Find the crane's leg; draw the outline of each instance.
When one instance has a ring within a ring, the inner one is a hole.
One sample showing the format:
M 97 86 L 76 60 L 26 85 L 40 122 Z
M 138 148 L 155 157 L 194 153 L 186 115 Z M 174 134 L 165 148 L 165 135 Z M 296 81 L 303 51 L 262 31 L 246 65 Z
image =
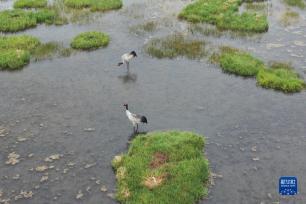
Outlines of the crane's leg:
M 138 124 L 136 124 L 136 132 L 138 132 Z
M 127 68 L 127 72 L 129 72 L 129 62 L 126 62 Z

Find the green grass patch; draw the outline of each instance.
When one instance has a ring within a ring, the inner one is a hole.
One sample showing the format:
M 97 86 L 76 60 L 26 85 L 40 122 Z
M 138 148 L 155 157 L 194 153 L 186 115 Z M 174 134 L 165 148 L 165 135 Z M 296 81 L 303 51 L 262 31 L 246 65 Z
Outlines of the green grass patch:
M 298 7 L 302 9 L 306 8 L 305 7 L 305 1 L 303 0 L 284 0 L 285 3 L 290 6 Z
M 242 2 L 241 0 L 198 0 L 194 3 L 192 3 L 184 8 L 179 15 L 179 18 L 184 19 L 188 21 L 196 23 L 200 22 L 204 22 L 216 25 L 218 29 L 227 30 L 239 31 L 244 32 L 266 32 L 268 29 L 268 23 L 266 15 L 259 14 L 251 12 L 244 12 L 241 14 L 239 14 L 238 9 Z
M 73 39 L 71 43 L 71 47 L 75 49 L 88 50 L 96 49 L 102 47 L 104 47 L 108 45 L 110 39 L 108 35 L 104 33 L 92 31 L 90 32 L 88 32 L 82 33 L 78 35 Z
M 19 69 L 26 65 L 30 62 L 30 55 L 29 51 L 16 49 L 9 49 L 1 50 L 0 48 L 0 70 L 7 70 L 11 71 Z
M 32 51 L 34 49 L 41 44 L 38 38 L 27 35 L 17 35 L 15 36 L 0 36 L 0 49 L 15 49 Z
M 24 30 L 29 28 L 34 27 L 41 23 L 52 24 L 56 22 L 57 18 L 57 14 L 54 10 L 50 9 L 45 9 L 34 11 L 28 11 L 17 9 L 13 10 L 9 10 L 1 11 L 0 14 L 0 31 L 5 32 L 15 32 Z
M 16 2 L 15 0 L 13 7 L 16 8 L 43 8 L 47 6 L 47 0 L 17 0 Z
M 258 59 L 254 57 L 248 53 L 243 51 L 227 47 L 223 47 L 222 49 L 221 47 L 221 52 L 214 60 L 218 62 L 224 72 L 233 74 L 245 77 L 252 77 L 256 76 L 256 75 L 260 69 L 264 69 L 265 67 L 264 63 Z
M 265 88 L 277 90 L 287 93 L 293 93 L 302 91 L 305 87 L 305 82 L 301 79 L 297 73 L 290 69 L 287 68 L 289 67 L 282 68 L 282 66 L 276 66 L 278 67 L 273 67 L 273 69 L 263 69 L 259 71 L 256 78 L 257 78 L 257 84 Z
M 4 11 L 1 11 L 0 14 L 0 31 L 5 32 L 14 32 L 24 30 L 28 28 L 35 27 L 37 24 L 36 18 L 35 18 L 30 14 L 33 12 L 29 12 L 21 10 L 8 10 Z
M 158 38 L 150 40 L 146 46 L 145 44 L 145 51 L 150 55 L 157 58 L 169 58 L 171 59 L 180 56 L 184 56 L 190 59 L 198 59 L 203 57 L 207 54 L 205 50 L 205 42 L 201 40 L 198 40 L 188 39 L 181 34 L 175 34 L 162 38 Z
M 150 204 L 154 203 L 171 204 L 190 204 L 195 203 L 208 194 L 207 185 L 209 178 L 209 172 L 208 161 L 203 157 L 204 139 L 202 136 L 189 132 L 167 131 L 169 132 L 154 132 L 143 135 L 138 135 L 132 142 L 127 154 L 115 157 L 112 163 L 116 173 L 117 183 L 117 192 L 116 197 L 121 203 L 138 204 Z
M 77 9 L 88 8 L 92 11 L 104 11 L 116 9 L 120 9 L 122 6 L 122 0 L 64 0 L 65 5 L 68 7 Z

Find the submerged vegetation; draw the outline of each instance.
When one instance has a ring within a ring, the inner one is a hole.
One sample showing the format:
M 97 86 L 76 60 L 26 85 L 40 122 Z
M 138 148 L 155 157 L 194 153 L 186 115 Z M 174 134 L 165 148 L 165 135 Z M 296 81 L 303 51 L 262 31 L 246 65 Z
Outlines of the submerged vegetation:
M 43 8 L 47 6 L 47 0 L 19 0 L 15 1 L 13 6 L 15 7 L 13 8 Z
M 283 63 L 275 63 L 271 65 L 271 69 L 264 69 L 260 70 L 256 77 L 258 85 L 259 85 L 265 88 L 273 89 L 282 91 L 286 93 L 290 93 L 299 92 L 303 90 L 305 86 L 305 83 L 293 69 L 289 64 Z
M 89 32 L 85 32 L 78 35 L 73 39 L 71 43 L 71 47 L 75 49 L 88 50 L 96 49 L 98 48 L 107 46 L 110 40 L 108 35 L 104 33 L 93 31 Z
M 64 0 L 65 5 L 68 7 L 78 9 L 86 8 L 90 8 L 91 11 L 104 11 L 116 9 L 120 9 L 122 6 L 122 1 L 120 0 Z
M 196 40 L 188 39 L 181 34 L 175 34 L 163 38 L 159 38 L 153 39 L 150 41 L 148 43 L 145 47 L 145 51 L 150 55 L 154 57 L 161 58 L 169 58 L 171 59 L 180 56 L 186 56 L 187 58 L 194 59 L 200 58 L 206 55 L 205 46 L 205 42 L 200 40 Z
M 225 47 L 221 48 L 221 53 L 218 60 L 221 67 L 224 72 L 230 73 L 241 76 L 247 77 L 251 77 L 256 76 L 259 70 L 260 69 L 264 68 L 264 64 L 258 59 L 252 56 L 246 52 L 235 49 L 228 47 Z
M 117 184 L 117 192 L 116 197 L 121 203 L 138 204 L 144 204 L 157 203 L 170 204 L 174 203 L 181 204 L 191 204 L 196 202 L 207 194 L 207 185 L 209 174 L 208 161 L 203 157 L 204 139 L 202 136 L 189 132 L 168 131 L 170 132 L 155 132 L 137 136 L 133 141 L 127 154 L 120 156 L 116 156 L 113 160 L 112 164 L 116 172 Z
M 46 59 L 50 59 L 54 57 L 55 56 L 63 57 L 67 57 L 71 55 L 72 51 L 72 49 L 70 48 L 66 48 L 61 44 L 57 42 L 47 42 L 49 43 L 41 44 L 33 51 L 31 57 L 32 55 L 33 60 L 37 61 Z
M 287 11 L 283 13 L 281 17 L 281 24 L 285 26 L 292 25 L 290 24 L 297 23 L 299 19 L 299 14 L 297 12 L 289 10 L 285 10 Z
M 268 29 L 268 25 L 267 16 L 261 14 L 250 12 L 243 12 L 241 15 L 238 11 L 239 7 L 243 1 L 239 0 L 198 0 L 194 3 L 192 3 L 184 8 L 179 15 L 179 18 L 184 19 L 191 22 L 204 22 L 216 25 L 218 29 L 225 30 L 229 30 L 247 32 L 266 32 Z
M 146 32 L 152 32 L 156 30 L 157 28 L 157 22 L 153 21 L 149 21 L 147 22 L 133 26 L 132 26 L 129 28 L 130 32 L 134 33 L 138 35 L 142 34 Z
M 292 6 L 298 7 L 302 9 L 304 9 L 306 5 L 305 6 L 305 1 L 303 0 L 284 0 L 284 1 L 287 5 Z

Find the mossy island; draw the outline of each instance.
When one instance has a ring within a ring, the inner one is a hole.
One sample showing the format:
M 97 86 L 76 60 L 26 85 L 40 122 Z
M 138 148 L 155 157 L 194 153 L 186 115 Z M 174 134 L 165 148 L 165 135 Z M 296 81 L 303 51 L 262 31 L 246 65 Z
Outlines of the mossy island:
M 302 91 L 306 86 L 304 80 L 301 79 L 298 73 L 295 72 L 293 67 L 290 65 L 286 63 L 273 63 L 270 69 L 261 69 L 258 73 L 256 78 L 257 80 L 258 85 L 259 85 L 265 88 L 270 89 L 278 90 L 287 93 L 293 93 Z
M 208 194 L 209 168 L 208 160 L 204 156 L 203 150 L 204 146 L 204 137 L 200 135 L 191 132 L 171 131 L 154 132 L 143 135 L 137 135 L 131 144 L 127 154 L 116 156 L 112 162 L 113 168 L 115 169 L 117 181 L 117 192 L 116 197 L 121 203 L 138 204 L 146 204 L 157 203 L 170 204 L 174 203 L 181 204 L 190 204 L 195 203 Z
M 52 24 L 55 22 L 56 18 L 56 12 L 52 10 L 44 9 L 36 11 L 28 11 L 19 9 L 15 9 L 13 10 L 9 10 L 1 11 L 0 14 L 0 31 L 5 32 L 15 32 L 20 31 L 37 26 L 37 24 L 45 23 L 48 24 Z
M 74 38 L 71 43 L 71 47 L 75 49 L 84 50 L 92 50 L 107 46 L 110 40 L 109 36 L 107 34 L 100 32 L 95 31 L 91 31 L 89 32 L 85 32 L 80 34 L 75 37 Z
M 293 67 L 288 63 L 280 62 L 274 62 L 267 65 L 262 61 L 256 57 L 245 51 L 230 47 L 225 46 L 220 48 L 220 53 L 214 53 L 211 57 L 211 61 L 220 65 L 221 68 L 224 72 L 244 77 L 256 77 L 257 83 L 260 86 L 264 88 L 277 90 L 286 93 L 293 93 L 302 91 L 305 87 L 305 83 L 298 73 L 295 72 Z
M 183 9 L 179 15 L 179 18 L 186 20 L 190 22 L 197 23 L 203 22 L 215 25 L 219 29 L 224 30 L 228 30 L 246 32 L 266 32 L 269 26 L 268 25 L 267 16 L 259 13 L 246 11 L 241 14 L 238 11 L 240 5 L 244 2 L 241 0 L 197 0 L 197 1 L 188 5 Z
M 88 8 L 92 11 L 106 11 L 110 10 L 119 9 L 122 7 L 122 1 L 120 0 L 64 0 L 64 4 L 68 7 L 76 9 L 79 9 Z

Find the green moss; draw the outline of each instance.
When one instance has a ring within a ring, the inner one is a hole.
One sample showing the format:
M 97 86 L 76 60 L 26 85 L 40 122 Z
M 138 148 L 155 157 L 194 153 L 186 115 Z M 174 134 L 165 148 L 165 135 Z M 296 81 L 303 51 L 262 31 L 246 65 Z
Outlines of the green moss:
M 9 70 L 11 71 L 19 69 L 29 63 L 30 59 L 30 54 L 28 51 L 16 49 L 7 49 L 5 50 L 0 50 L 0 70 Z
M 118 9 L 122 7 L 122 1 L 120 0 L 65 0 L 65 5 L 71 8 L 81 9 L 82 8 L 90 8 L 90 10 L 95 11 L 105 11 L 109 10 Z
M 96 48 L 107 46 L 110 40 L 108 35 L 104 33 L 92 31 L 93 32 L 88 32 L 82 33 L 76 36 L 71 43 L 71 47 L 75 49 L 89 50 L 94 49 L 98 49 Z
M 203 57 L 206 55 L 205 46 L 205 41 L 187 39 L 187 38 L 180 34 L 173 34 L 175 35 L 171 35 L 164 38 L 158 38 L 150 40 L 146 46 L 145 47 L 145 51 L 150 55 L 159 58 L 174 58 L 180 56 L 186 56 L 187 58 L 194 59 L 198 59 Z
M 13 6 L 15 7 L 13 8 L 43 8 L 47 6 L 47 0 L 19 0 L 15 1 Z
M 287 5 L 292 6 L 298 7 L 304 9 L 305 7 L 305 1 L 303 0 L 284 0 L 284 1 Z
M 229 73 L 241 76 L 247 77 L 251 77 L 256 76 L 256 75 L 260 69 L 264 69 L 265 65 L 258 59 L 243 51 L 226 47 L 222 48 L 221 53 L 216 61 L 218 61 L 223 71 Z
M 298 74 L 292 70 L 285 68 L 278 68 L 274 67 L 274 69 L 263 69 L 258 72 L 257 77 L 257 84 L 265 88 L 278 90 L 286 93 L 290 93 L 299 92 L 303 90 L 305 86 L 305 82 L 301 79 L 300 79 Z
M 207 185 L 209 174 L 208 161 L 203 157 L 204 139 L 202 136 L 189 132 L 167 131 L 169 132 L 154 132 L 144 135 L 140 135 L 135 138 L 132 143 L 127 154 L 115 157 L 112 163 L 116 172 L 117 184 L 117 192 L 116 197 L 121 203 L 138 204 L 149 204 L 153 203 L 174 204 L 191 204 L 199 201 L 202 197 L 207 195 Z
M 0 36 L 0 49 L 15 49 L 26 50 L 30 51 L 40 45 L 40 42 L 38 38 L 26 35 L 18 35 L 14 36 Z
M 184 19 L 191 22 L 204 22 L 216 25 L 220 29 L 248 32 L 266 32 L 268 29 L 268 24 L 266 15 L 261 15 L 254 13 L 248 12 L 244 12 L 241 14 L 238 13 L 238 9 L 242 2 L 241 0 L 197 0 L 196 2 L 191 4 L 184 8 L 180 14 L 179 13 L 179 18 Z

